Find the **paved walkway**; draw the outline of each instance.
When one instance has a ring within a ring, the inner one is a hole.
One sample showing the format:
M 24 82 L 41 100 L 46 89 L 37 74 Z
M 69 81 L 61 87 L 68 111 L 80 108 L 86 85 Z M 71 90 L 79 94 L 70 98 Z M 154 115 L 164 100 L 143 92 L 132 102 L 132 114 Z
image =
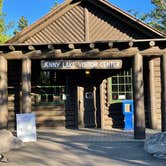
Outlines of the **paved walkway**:
M 12 151 L 6 154 L 6 157 L 8 157 L 9 161 L 8 163 L 0 163 L 0 166 L 63 166 L 166 166 L 166 160 L 159 160 L 148 154 L 143 150 L 143 145 L 144 141 L 133 140 L 133 132 L 125 132 L 121 130 L 115 130 L 111 131 L 107 130 L 91 129 L 82 129 L 80 130 L 60 130 L 52 131 L 54 130 L 49 130 L 38 131 L 38 141 L 34 143 L 26 143 L 24 147 L 19 150 Z M 149 136 L 155 132 L 148 130 L 147 136 Z

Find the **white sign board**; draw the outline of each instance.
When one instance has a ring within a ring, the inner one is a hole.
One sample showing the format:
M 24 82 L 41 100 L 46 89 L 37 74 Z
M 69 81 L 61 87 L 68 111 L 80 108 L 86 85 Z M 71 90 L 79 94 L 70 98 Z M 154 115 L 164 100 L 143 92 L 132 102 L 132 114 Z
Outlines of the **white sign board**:
M 119 95 L 119 99 L 121 100 L 126 99 L 126 96 L 124 95 Z
M 33 113 L 25 113 L 23 114 L 16 114 L 17 128 L 17 137 L 21 139 L 23 142 L 27 142 L 36 141 L 37 139 L 36 133 L 36 129 L 35 114 Z
M 80 69 L 121 69 L 122 67 L 122 60 L 42 60 L 41 63 L 41 68 L 44 70 L 54 70 L 58 69 L 60 70 L 64 70 L 71 69 L 69 70 Z

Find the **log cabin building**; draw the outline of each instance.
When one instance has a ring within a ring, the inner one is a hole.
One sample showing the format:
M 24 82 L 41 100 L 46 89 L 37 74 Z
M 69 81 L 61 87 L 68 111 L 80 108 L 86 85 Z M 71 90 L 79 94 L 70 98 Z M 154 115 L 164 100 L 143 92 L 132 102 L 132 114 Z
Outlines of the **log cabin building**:
M 138 20 L 105 0 L 66 0 L 63 4 L 59 5 L 45 16 L 13 37 L 5 44 L 0 46 L 0 128 L 16 129 L 16 114 L 23 113 L 35 112 L 37 127 L 54 128 L 58 127 L 75 128 L 85 127 L 106 129 L 117 128 L 123 128 L 124 124 L 124 117 L 122 111 L 122 104 L 123 100 L 134 100 L 134 134 L 135 138 L 145 138 L 145 127 L 166 130 L 166 35 Z

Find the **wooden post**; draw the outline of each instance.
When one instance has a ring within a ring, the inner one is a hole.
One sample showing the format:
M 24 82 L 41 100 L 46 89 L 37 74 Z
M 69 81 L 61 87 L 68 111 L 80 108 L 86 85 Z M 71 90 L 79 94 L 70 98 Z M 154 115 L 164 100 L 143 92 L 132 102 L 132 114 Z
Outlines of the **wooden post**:
M 7 79 L 7 60 L 2 56 L 0 56 L 0 129 L 4 129 L 7 128 L 8 120 L 8 92 L 7 88 L 8 90 Z
M 154 73 L 154 59 L 150 59 L 149 62 L 149 105 L 148 103 L 149 109 L 149 113 L 150 127 L 153 129 L 157 129 L 157 125 L 156 112 L 155 97 L 155 87 L 154 76 L 155 78 Z
M 103 84 L 103 80 L 100 85 L 100 105 L 101 119 L 101 129 L 104 129 L 104 93 Z
M 161 64 L 162 64 L 161 68 L 162 78 L 161 85 L 162 83 L 162 96 L 161 103 L 162 101 L 161 108 L 161 113 L 162 125 L 161 127 L 163 132 L 166 131 L 166 55 L 163 55 L 161 59 Z
M 96 93 L 96 89 L 97 89 L 95 85 L 93 88 L 94 102 L 94 122 L 95 120 L 94 124 L 95 122 L 95 127 L 97 127 L 98 126 L 97 121 L 97 102 L 96 98 L 97 100 Z
M 134 107 L 134 138 L 137 139 L 144 139 L 145 137 L 145 119 L 144 102 L 144 93 L 143 76 L 143 58 L 139 53 L 134 56 L 134 65 L 133 69 L 134 73 Z
M 31 60 L 28 58 L 26 58 L 22 60 L 22 113 L 27 113 L 31 112 Z
M 104 129 L 104 116 L 103 113 L 104 115 L 103 110 L 103 102 L 104 104 L 103 99 L 103 83 L 101 83 L 100 86 L 100 105 L 101 119 L 101 129 Z
M 84 120 L 84 88 L 79 86 L 78 88 L 77 86 L 77 102 L 78 116 L 78 127 L 81 128 L 85 127 Z

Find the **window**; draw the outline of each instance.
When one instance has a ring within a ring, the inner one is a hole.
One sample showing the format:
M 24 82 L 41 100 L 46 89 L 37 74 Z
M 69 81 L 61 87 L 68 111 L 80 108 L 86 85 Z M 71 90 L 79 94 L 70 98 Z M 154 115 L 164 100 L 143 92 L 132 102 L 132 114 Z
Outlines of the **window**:
M 111 87 L 112 91 L 112 100 L 120 100 L 129 99 L 133 99 L 133 95 L 132 80 L 132 69 L 130 69 L 128 70 L 120 71 L 120 72 L 113 76 L 112 76 L 111 80 L 112 78 L 112 84 L 111 82 L 112 89 Z
M 32 87 L 32 100 L 33 104 L 39 104 L 58 105 L 62 105 L 64 104 L 65 92 L 65 87 L 61 82 L 57 82 L 57 73 L 54 71 L 40 71 L 37 83 L 37 85 L 33 86 Z

